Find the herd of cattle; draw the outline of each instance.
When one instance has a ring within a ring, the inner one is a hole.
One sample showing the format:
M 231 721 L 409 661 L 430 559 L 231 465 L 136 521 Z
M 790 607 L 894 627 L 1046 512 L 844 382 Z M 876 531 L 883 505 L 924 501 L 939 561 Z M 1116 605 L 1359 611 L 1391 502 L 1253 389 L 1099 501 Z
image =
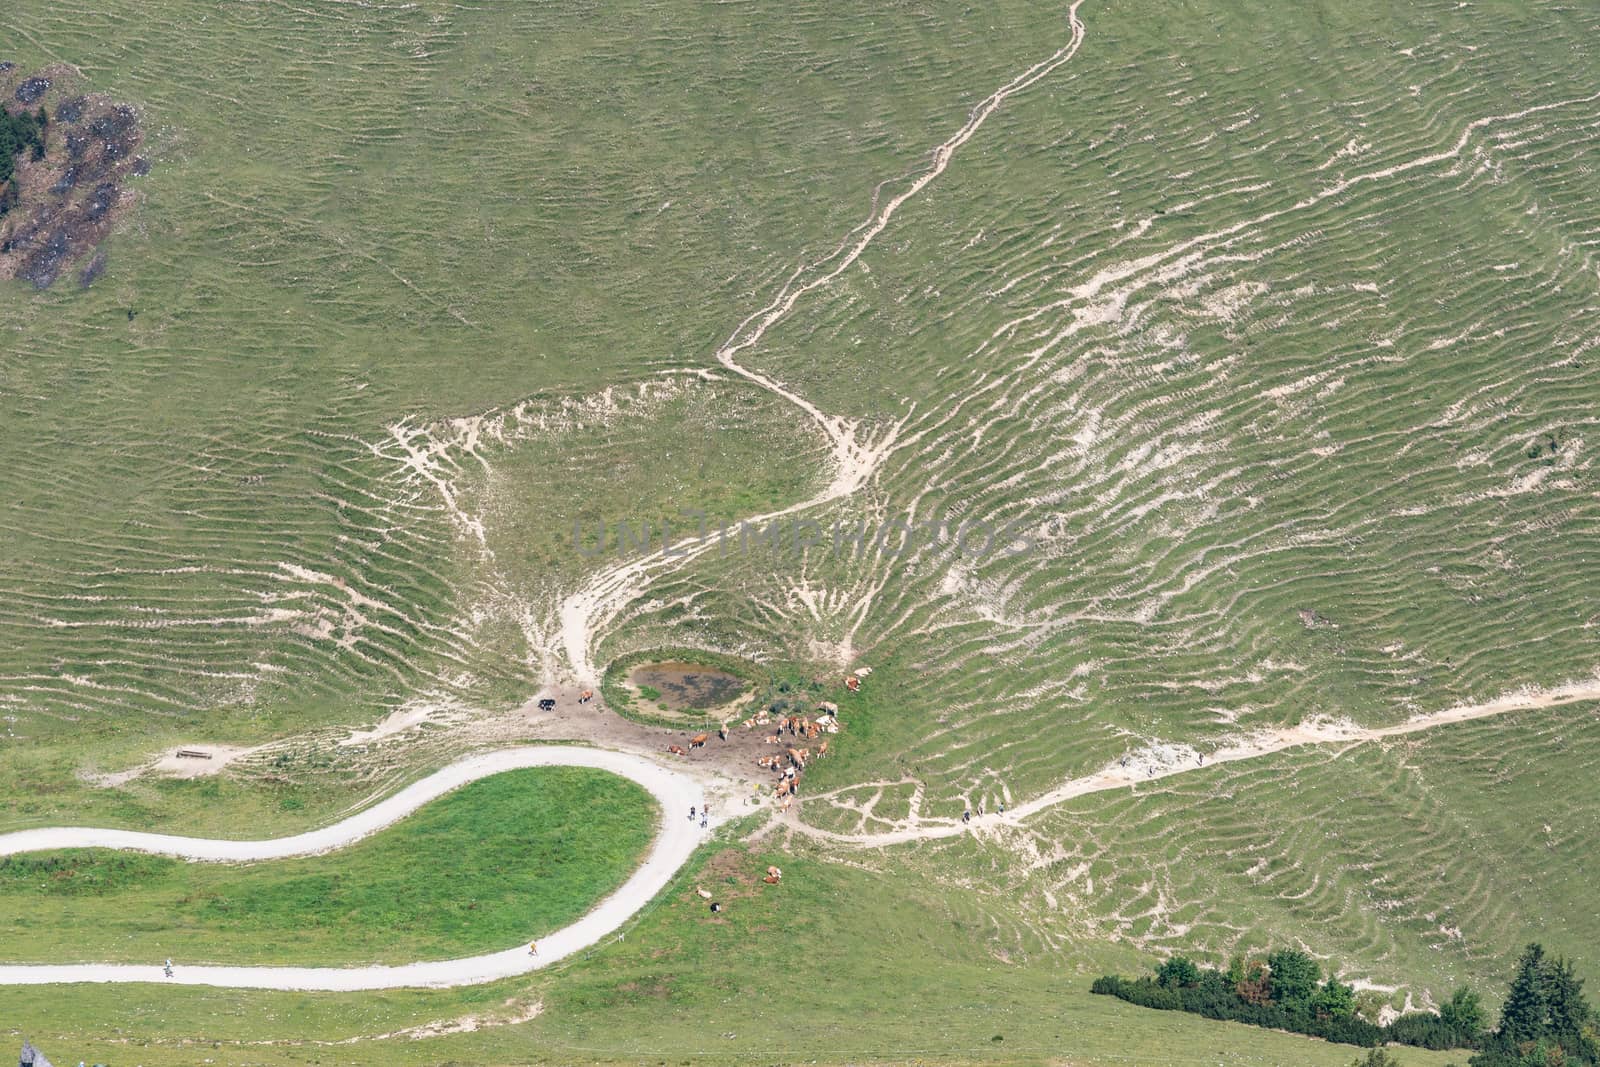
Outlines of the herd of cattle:
M 757 757 L 756 765 L 777 775 L 773 794 L 786 811 L 796 796 L 808 761 L 829 755 L 830 740 L 820 736 L 824 733 L 836 733 L 841 729 L 835 705 L 825 702 L 816 709 L 821 713 L 815 718 L 799 715 L 779 716 L 775 731 L 762 737 L 763 743 L 784 746 L 783 752 Z M 774 720 L 764 711 L 744 723 L 745 727 L 752 728 L 771 725 Z M 803 741 L 818 741 L 814 755 L 811 747 L 797 747 Z
M 775 732 L 762 736 L 762 743 L 785 746 L 783 752 L 759 757 L 755 761 L 758 767 L 777 774 L 773 793 L 786 809 L 798 793 L 801 777 L 809 761 L 826 757 L 830 749 L 830 739 L 820 736 L 825 733 L 837 733 L 843 726 L 836 717 L 837 706 L 825 702 L 818 707 L 820 714 L 815 718 L 799 715 L 777 717 Z M 710 732 L 703 732 L 688 739 L 688 748 L 678 744 L 668 745 L 668 753 L 686 757 L 690 751 L 705 746 L 711 737 Z M 765 709 L 743 723 L 743 727 L 750 728 L 770 725 L 775 721 Z M 718 729 L 717 734 L 722 741 L 728 740 L 728 731 L 725 725 Z M 802 741 L 818 741 L 814 753 L 812 747 L 797 747 Z
M 747 728 L 756 728 L 776 724 L 775 731 L 762 737 L 763 743 L 784 746 L 784 752 L 758 757 L 756 761 L 758 767 L 776 774 L 774 795 L 783 810 L 788 810 L 798 793 L 803 774 L 809 761 L 826 757 L 829 753 L 830 740 L 822 735 L 838 733 L 842 728 L 836 704 L 824 700 L 817 705 L 815 718 L 802 715 L 777 716 L 776 721 L 765 708 L 743 724 Z M 857 692 L 867 669 L 846 679 L 846 690 Z M 803 742 L 817 742 L 814 755 L 811 747 L 798 747 Z
M 762 743 L 782 747 L 782 751 L 758 757 L 755 761 L 758 767 L 775 775 L 774 796 L 784 810 L 788 809 L 797 795 L 804 772 L 810 761 L 827 757 L 830 749 L 830 739 L 822 735 L 838 733 L 844 726 L 838 718 L 838 705 L 824 700 L 817 705 L 814 716 L 791 714 L 774 716 L 772 709 L 764 708 L 742 723 L 744 730 L 773 726 L 772 732 L 761 736 Z M 688 748 L 678 744 L 668 745 L 668 752 L 683 757 L 708 743 L 711 733 L 703 732 L 688 739 Z M 859 692 L 866 669 L 846 679 L 846 689 L 850 692 Z M 728 727 L 725 723 L 715 732 L 722 741 L 728 741 Z

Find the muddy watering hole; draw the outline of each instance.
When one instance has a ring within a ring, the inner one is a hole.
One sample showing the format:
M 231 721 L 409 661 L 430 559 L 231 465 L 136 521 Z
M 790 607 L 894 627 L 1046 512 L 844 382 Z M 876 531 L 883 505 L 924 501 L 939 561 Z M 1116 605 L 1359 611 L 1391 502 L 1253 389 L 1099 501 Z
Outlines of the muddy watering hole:
M 709 709 L 736 699 L 749 687 L 745 680 L 726 671 L 686 662 L 664 662 L 640 665 L 630 672 L 627 681 L 643 695 L 670 710 Z

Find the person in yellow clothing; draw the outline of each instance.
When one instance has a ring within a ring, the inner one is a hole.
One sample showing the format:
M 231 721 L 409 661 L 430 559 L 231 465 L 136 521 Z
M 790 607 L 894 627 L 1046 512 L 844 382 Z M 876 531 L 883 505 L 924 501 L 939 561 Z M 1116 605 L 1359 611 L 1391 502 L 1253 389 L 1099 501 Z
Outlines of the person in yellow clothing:
M 538 956 L 537 947 L 537 941 L 533 941 L 529 943 L 530 956 Z

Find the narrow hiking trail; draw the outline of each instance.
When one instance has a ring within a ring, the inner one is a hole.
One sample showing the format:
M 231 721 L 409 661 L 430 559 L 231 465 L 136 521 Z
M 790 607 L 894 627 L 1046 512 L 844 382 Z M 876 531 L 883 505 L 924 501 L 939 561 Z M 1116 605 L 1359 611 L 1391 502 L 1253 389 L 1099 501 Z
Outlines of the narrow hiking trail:
M 743 320 L 714 354 L 719 365 L 796 407 L 819 426 L 832 446 L 833 475 L 827 486 L 811 498 L 743 521 L 758 526 L 853 495 L 868 483 L 894 449 L 903 420 L 864 442 L 857 422 L 829 414 L 773 378 L 738 362 L 737 356 L 758 344 L 771 328 L 786 318 L 806 295 L 828 287 L 851 267 L 890 223 L 897 210 L 945 172 L 957 152 L 1010 97 L 1029 88 L 1069 61 L 1082 45 L 1086 29 L 1077 12 L 1085 0 L 1074 0 L 1067 12 L 1071 38 L 1061 48 L 993 92 L 970 111 L 966 123 L 931 152 L 931 165 L 896 195 L 881 201 L 883 190 L 896 179 L 886 180 L 873 190 L 871 213 L 830 254 L 815 262 L 799 266 L 768 304 Z M 595 639 L 657 575 L 677 568 L 715 547 L 716 541 L 706 539 L 681 545 L 681 551 L 615 564 L 591 576 L 582 588 L 565 598 L 559 608 L 559 633 L 569 666 L 579 684 L 596 684 L 600 674 L 591 657 Z
M 915 815 L 901 827 L 877 833 L 854 834 L 829 831 L 801 822 L 799 806 L 756 833 L 765 833 L 776 824 L 800 834 L 834 843 L 872 848 L 954 837 L 965 833 L 1000 827 L 1018 828 L 1031 817 L 1071 799 L 1098 792 L 1129 788 L 1226 764 L 1261 758 L 1293 748 L 1311 745 L 1340 745 L 1349 747 L 1432 730 L 1444 726 L 1592 700 L 1600 701 L 1600 677 L 1541 691 L 1512 693 L 1481 704 L 1463 705 L 1413 717 L 1388 727 L 1362 728 L 1346 720 L 1320 720 L 1254 734 L 1200 756 L 1192 763 L 1146 767 L 1143 773 L 1114 763 L 1091 775 L 1076 778 L 1000 814 L 986 814 L 965 825 L 960 819 L 923 820 Z M 832 794 L 818 794 L 811 799 L 822 799 Z M 865 782 L 848 787 L 858 790 Z
M 524 974 L 567 958 L 613 933 L 661 891 L 706 838 L 707 832 L 680 816 L 691 807 L 703 808 L 706 796 L 696 779 L 634 754 L 564 745 L 537 745 L 476 754 L 444 768 L 359 813 L 330 826 L 291 837 L 252 841 L 196 838 L 87 827 L 40 828 L 0 835 L 0 856 L 65 848 L 105 848 L 140 851 L 204 862 L 256 861 L 324 853 L 347 846 L 391 825 L 438 797 L 475 780 L 513 770 L 535 767 L 585 767 L 618 774 L 642 785 L 660 805 L 661 825 L 645 859 L 623 885 L 571 925 L 538 937 L 539 956 L 530 955 L 526 941 L 511 949 L 470 957 L 393 966 L 320 967 L 195 965 L 177 960 L 173 977 L 165 978 L 159 960 L 147 965 L 88 963 L 56 965 L 0 964 L 0 986 L 86 982 L 150 982 L 266 989 L 345 991 L 469 985 Z

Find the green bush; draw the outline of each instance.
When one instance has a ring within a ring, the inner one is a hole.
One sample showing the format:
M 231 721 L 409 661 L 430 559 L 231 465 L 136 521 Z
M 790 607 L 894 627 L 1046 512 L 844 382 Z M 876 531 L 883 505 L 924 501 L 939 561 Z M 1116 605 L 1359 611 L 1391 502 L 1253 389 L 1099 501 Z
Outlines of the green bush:
M 24 112 L 13 115 L 0 108 L 0 185 L 9 180 L 13 176 L 16 158 L 25 150 L 31 149 L 35 160 L 42 158 L 45 149 L 44 131 L 47 121 L 42 106 L 36 114 Z
M 1176 956 L 1164 962 L 1158 970 L 1157 979 L 1161 985 L 1170 988 L 1194 986 L 1199 981 L 1199 969 L 1188 957 Z
M 1305 952 L 1293 949 L 1282 949 L 1270 953 L 1266 959 L 1270 974 L 1269 987 L 1273 1001 L 1287 1008 L 1303 1008 L 1309 1005 L 1316 994 L 1321 980 L 1320 966 Z
M 1266 964 L 1237 958 L 1227 972 L 1198 967 L 1185 957 L 1174 957 L 1162 963 L 1154 975 L 1130 980 L 1114 975 L 1102 976 L 1091 985 L 1091 992 L 1159 1010 L 1180 1010 L 1213 1019 L 1235 1021 L 1314 1036 L 1333 1042 L 1372 1048 L 1390 1042 L 1434 1049 L 1477 1047 L 1478 1032 L 1461 1020 L 1470 1021 L 1477 1002 L 1465 992 L 1452 999 L 1453 1022 L 1447 1023 L 1436 1013 L 1412 1013 L 1385 1027 L 1355 1016 L 1355 990 L 1331 977 L 1322 983 L 1320 968 L 1308 954 L 1293 949 L 1269 953 Z
M 1401 1063 L 1394 1055 L 1383 1048 L 1377 1047 L 1370 1050 L 1367 1055 L 1352 1062 L 1351 1067 L 1402 1067 Z
M 1355 997 L 1353 988 L 1338 982 L 1335 978 L 1330 976 L 1327 981 L 1311 1000 L 1310 1007 L 1313 1014 L 1330 1019 L 1342 1019 L 1354 1016 Z

